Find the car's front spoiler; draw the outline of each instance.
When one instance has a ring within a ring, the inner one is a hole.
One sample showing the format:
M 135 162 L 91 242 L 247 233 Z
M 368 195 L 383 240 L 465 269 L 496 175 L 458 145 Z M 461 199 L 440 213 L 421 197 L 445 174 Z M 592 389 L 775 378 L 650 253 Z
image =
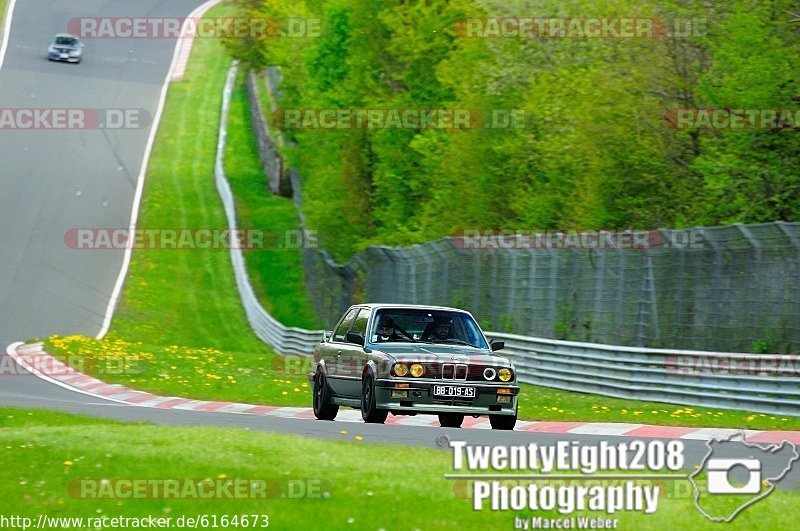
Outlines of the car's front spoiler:
M 77 57 L 71 56 L 67 58 L 63 58 L 58 55 L 48 55 L 48 60 L 52 61 L 61 62 L 74 62 L 76 63 L 81 61 L 82 57 L 80 56 Z
M 490 384 L 477 382 L 409 379 L 394 379 L 388 380 L 375 380 L 376 406 L 381 409 L 435 414 L 440 413 L 461 413 L 471 415 L 515 415 L 517 407 L 517 397 L 519 393 L 519 387 L 515 383 L 503 384 Z M 434 385 L 450 385 L 462 387 L 475 387 L 477 397 L 469 399 L 460 397 L 446 398 L 433 396 L 430 388 Z M 397 391 L 407 391 L 408 397 L 392 397 L 392 390 Z M 510 401 L 506 403 L 497 402 L 499 396 L 510 396 Z M 496 392 L 500 388 L 509 389 L 510 393 L 500 395 Z M 397 383 L 408 384 L 408 388 L 396 388 Z

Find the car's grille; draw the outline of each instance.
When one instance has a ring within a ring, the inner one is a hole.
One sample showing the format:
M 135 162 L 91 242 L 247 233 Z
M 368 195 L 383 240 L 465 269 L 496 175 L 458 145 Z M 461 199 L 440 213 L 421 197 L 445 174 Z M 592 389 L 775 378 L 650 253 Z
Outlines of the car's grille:
M 486 382 L 483 373 L 485 366 L 481 365 L 457 363 L 424 363 L 425 367 L 425 378 L 449 380 L 481 382 Z M 494 368 L 499 371 L 499 366 Z
M 451 380 L 466 380 L 468 376 L 468 366 L 464 364 L 442 364 L 441 371 L 441 378 Z

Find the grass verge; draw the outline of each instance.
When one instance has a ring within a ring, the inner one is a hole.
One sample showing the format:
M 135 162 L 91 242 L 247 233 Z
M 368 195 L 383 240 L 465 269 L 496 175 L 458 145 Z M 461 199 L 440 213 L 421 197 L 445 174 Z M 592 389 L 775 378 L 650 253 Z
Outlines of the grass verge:
M 4 27 L 6 14 L 7 0 L 0 0 L 0 40 L 4 32 Z
M 245 82 L 246 74 L 243 69 L 239 72 L 235 89 L 232 96 L 228 126 L 228 137 L 225 166 L 227 176 L 236 200 L 237 214 L 242 229 L 263 229 L 274 236 L 274 244 L 271 248 L 246 252 L 245 257 L 252 285 L 264 308 L 279 321 L 285 325 L 311 329 L 322 329 L 323 325 L 317 316 L 307 296 L 300 248 L 297 244 L 299 231 L 297 211 L 291 199 L 275 196 L 269 190 L 262 168 L 251 123 L 250 109 Z
M 338 441 L 320 441 L 300 437 L 233 429 L 166 427 L 127 424 L 57 413 L 0 408 L 0 466 L 0 514 L 37 518 L 39 514 L 63 518 L 132 517 L 182 517 L 206 515 L 268 515 L 271 529 L 493 529 L 512 528 L 514 516 L 560 517 L 554 512 L 473 510 L 466 486 L 442 477 L 453 470 L 450 452 L 372 444 L 358 434 L 358 425 L 349 426 Z M 122 499 L 99 499 L 80 494 L 80 480 L 88 480 L 95 487 L 101 480 L 170 480 L 215 483 L 264 481 L 269 487 L 264 498 L 158 499 L 144 494 Z M 614 513 L 622 529 L 653 529 L 674 528 L 709 529 L 715 526 L 702 517 L 687 496 L 661 497 L 656 514 Z M 797 491 L 777 491 L 739 515 L 726 529 L 792 529 L 795 517 L 791 508 L 797 505 Z M 308 494 L 301 498 L 288 493 L 299 493 L 304 486 Z M 19 424 L 17 418 L 38 420 Z
M 800 418 L 789 416 L 760 414 L 739 410 L 727 410 L 694 406 L 681 406 L 673 404 L 628 400 L 522 384 L 520 403 L 520 418 L 543 420 L 638 423 L 661 425 L 708 427 L 763 430 L 800 430 Z

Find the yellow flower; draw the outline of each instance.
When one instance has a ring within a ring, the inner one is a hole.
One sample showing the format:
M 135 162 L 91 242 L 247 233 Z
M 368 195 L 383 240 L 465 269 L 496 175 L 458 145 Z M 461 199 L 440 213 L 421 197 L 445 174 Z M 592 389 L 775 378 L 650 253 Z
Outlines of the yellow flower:
M 74 463 L 70 460 L 68 460 L 63 463 L 63 464 L 67 466 L 72 466 L 73 464 Z

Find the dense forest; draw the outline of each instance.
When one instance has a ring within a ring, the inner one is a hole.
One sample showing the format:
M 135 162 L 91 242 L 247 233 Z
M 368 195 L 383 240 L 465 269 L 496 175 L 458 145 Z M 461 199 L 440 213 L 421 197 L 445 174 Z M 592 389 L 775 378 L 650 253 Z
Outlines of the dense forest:
M 413 128 L 286 129 L 284 133 L 297 144 L 285 155 L 303 174 L 305 207 L 310 227 L 318 231 L 320 244 L 341 260 L 371 244 L 397 245 L 426 241 L 467 228 L 652 228 L 800 219 L 800 124 L 777 121 L 783 127 L 725 128 L 675 125 L 675 109 L 800 109 L 800 2 L 795 0 L 535 0 L 529 1 L 239 0 L 242 15 L 280 20 L 319 20 L 319 32 L 301 38 L 290 35 L 232 40 L 228 46 L 253 69 L 281 66 L 281 109 L 428 109 L 517 110 L 525 117 L 513 127 Z M 650 35 L 587 34 L 584 22 L 594 18 L 656 21 Z M 521 35 L 493 32 L 491 22 L 534 23 L 559 19 L 569 32 L 551 33 Z

